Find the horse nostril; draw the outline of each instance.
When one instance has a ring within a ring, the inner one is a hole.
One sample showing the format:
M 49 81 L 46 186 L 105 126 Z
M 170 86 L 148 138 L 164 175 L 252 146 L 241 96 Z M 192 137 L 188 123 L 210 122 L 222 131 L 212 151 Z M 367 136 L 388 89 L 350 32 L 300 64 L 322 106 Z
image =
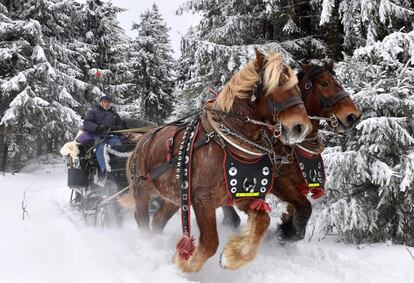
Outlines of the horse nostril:
M 355 114 L 349 114 L 346 119 L 349 125 L 352 126 L 357 122 L 357 118 Z
M 301 124 L 296 124 L 298 125 L 293 126 L 292 130 L 294 134 L 298 136 L 302 134 L 304 131 L 305 127 Z

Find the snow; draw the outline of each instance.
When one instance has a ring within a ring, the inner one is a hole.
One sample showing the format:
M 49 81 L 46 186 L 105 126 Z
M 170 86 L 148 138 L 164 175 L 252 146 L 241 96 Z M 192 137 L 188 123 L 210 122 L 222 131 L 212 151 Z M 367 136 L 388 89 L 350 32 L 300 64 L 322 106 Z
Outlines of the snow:
M 319 23 L 321 26 L 328 23 L 331 17 L 333 9 L 335 5 L 335 1 L 331 0 L 323 0 L 322 6 L 322 10 L 321 17 Z
M 107 282 L 234 282 L 316 282 L 320 283 L 327 282 L 406 282 L 410 278 L 414 278 L 414 260 L 406 249 L 414 253 L 414 248 L 388 244 L 359 245 L 359 246 L 336 243 L 334 235 L 320 241 L 304 241 L 284 246 L 278 245 L 274 240 L 275 220 L 255 260 L 247 266 L 236 271 L 223 270 L 219 266 L 219 256 L 224 240 L 233 232 L 219 225 L 221 244 L 216 255 L 208 261 L 200 272 L 192 274 L 185 274 L 177 270 L 171 262 L 176 242 L 180 234 L 179 218 L 176 214 L 162 234 L 152 235 L 139 231 L 130 216 L 121 228 L 104 229 L 87 226 L 77 211 L 68 205 L 69 191 L 66 187 L 66 178 L 65 165 L 58 158 L 42 159 L 41 163 L 28 164 L 21 173 L 0 175 L 0 224 L 2 228 L 0 247 L 0 282 L 4 283 Z M 22 205 L 27 209 L 24 219 Z

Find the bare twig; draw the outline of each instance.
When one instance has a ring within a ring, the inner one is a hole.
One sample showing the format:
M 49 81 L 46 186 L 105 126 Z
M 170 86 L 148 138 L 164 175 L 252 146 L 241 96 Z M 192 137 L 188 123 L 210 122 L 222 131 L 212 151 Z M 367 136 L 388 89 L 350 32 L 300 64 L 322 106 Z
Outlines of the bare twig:
M 29 214 L 27 208 L 26 195 L 26 191 L 24 191 L 23 196 L 21 207 L 22 207 L 22 219 L 24 222 L 25 218 L 25 215 L 29 216 Z
M 405 248 L 413 259 L 414 261 L 414 256 L 412 252 L 410 250 L 410 248 L 409 250 L 406 246 Z
M 310 234 L 309 239 L 308 237 L 308 242 L 311 242 L 312 239 L 316 228 L 314 225 L 312 231 Z

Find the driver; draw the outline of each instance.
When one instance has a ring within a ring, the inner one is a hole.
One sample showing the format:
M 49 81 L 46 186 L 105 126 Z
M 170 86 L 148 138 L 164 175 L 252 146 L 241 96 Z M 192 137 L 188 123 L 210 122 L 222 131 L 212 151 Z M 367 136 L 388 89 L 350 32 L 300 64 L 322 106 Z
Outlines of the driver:
M 87 132 L 96 145 L 98 138 L 99 140 L 96 146 L 96 156 L 102 173 L 105 173 L 106 167 L 104 153 L 104 144 L 115 145 L 121 145 L 121 139 L 119 135 L 110 134 L 110 131 L 124 129 L 125 127 L 123 122 L 118 113 L 117 114 L 112 106 L 112 100 L 110 96 L 106 95 L 102 95 L 99 100 L 99 104 L 87 112 L 83 125 L 83 130 Z

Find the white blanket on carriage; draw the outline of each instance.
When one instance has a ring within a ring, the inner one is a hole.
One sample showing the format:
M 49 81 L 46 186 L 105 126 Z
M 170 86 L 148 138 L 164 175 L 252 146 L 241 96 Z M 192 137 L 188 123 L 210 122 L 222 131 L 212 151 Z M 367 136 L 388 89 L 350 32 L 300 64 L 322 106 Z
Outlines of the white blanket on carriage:
M 64 143 L 66 144 L 60 149 L 60 154 L 65 157 L 69 155 L 72 159 L 76 159 L 80 157 L 79 156 L 80 151 L 78 145 L 78 143 L 74 141 L 71 141 L 71 142 Z
M 73 159 L 78 159 L 79 157 L 80 150 L 78 145 L 80 145 L 79 143 L 74 140 L 66 143 L 63 146 L 60 150 L 60 154 L 65 157 L 69 156 Z M 79 131 L 76 136 L 77 137 L 81 134 L 82 134 L 83 131 Z

